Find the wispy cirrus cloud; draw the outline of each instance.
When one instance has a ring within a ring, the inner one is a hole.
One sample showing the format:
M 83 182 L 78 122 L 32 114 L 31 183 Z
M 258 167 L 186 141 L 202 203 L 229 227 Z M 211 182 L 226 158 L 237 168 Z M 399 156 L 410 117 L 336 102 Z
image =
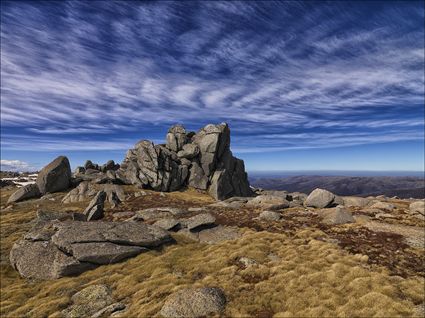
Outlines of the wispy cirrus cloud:
M 38 150 L 73 149 L 82 145 L 81 136 L 91 141 L 83 146 L 92 149 L 116 148 L 116 141 L 106 141 L 101 138 L 124 134 L 128 142 L 151 135 L 137 136 L 142 127 L 165 126 L 178 121 L 191 127 L 210 122 L 229 121 L 235 136 L 236 148 L 247 149 L 244 145 L 255 142 L 255 149 L 284 149 L 288 147 L 311 147 L 310 139 L 315 138 L 314 147 L 327 147 L 330 132 L 334 139 L 333 145 L 344 144 L 365 144 L 396 140 L 420 140 L 423 136 L 424 48 L 423 5 L 413 3 L 400 10 L 397 4 L 356 4 L 353 8 L 342 3 L 312 5 L 307 2 L 202 2 L 191 5 L 175 2 L 139 3 L 125 2 L 91 3 L 72 1 L 47 5 L 43 4 L 11 2 L 2 5 L 1 94 L 2 149 L 16 149 L 29 145 L 11 135 L 19 135 L 21 139 L 34 141 Z M 282 136 L 268 145 L 269 136 L 275 131 L 297 141 L 288 146 Z M 295 130 L 310 137 L 297 139 L 289 134 Z M 54 134 L 67 135 L 61 139 L 55 139 Z

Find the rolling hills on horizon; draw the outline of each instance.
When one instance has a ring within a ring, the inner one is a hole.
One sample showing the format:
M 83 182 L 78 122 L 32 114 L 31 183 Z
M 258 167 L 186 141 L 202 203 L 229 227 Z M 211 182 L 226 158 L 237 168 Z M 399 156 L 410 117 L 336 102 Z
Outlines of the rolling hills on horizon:
M 396 196 L 403 198 L 425 198 L 425 179 L 417 176 L 337 176 L 327 175 L 329 176 L 309 175 L 287 176 L 282 177 L 262 176 L 253 174 L 249 179 L 252 186 L 272 190 L 285 190 L 291 192 L 298 192 L 309 193 L 316 188 L 323 188 L 336 194 L 340 195 L 377 196 L 375 195 Z

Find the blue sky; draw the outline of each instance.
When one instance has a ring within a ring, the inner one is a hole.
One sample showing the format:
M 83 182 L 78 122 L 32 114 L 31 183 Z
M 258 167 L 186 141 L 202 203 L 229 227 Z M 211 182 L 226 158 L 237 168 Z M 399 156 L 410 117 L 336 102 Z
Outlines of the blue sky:
M 74 167 L 89 159 L 102 163 L 109 159 L 121 162 L 127 149 L 143 138 L 162 143 L 169 125 L 180 123 L 195 131 L 207 123 L 229 122 L 232 134 L 232 151 L 245 161 L 249 170 L 424 170 L 424 3 L 411 1 L 349 2 L 290 1 L 240 2 L 197 2 L 63 1 L 45 2 L 3 1 L 1 13 L 1 150 L 2 168 L 38 169 L 59 154 L 68 155 Z

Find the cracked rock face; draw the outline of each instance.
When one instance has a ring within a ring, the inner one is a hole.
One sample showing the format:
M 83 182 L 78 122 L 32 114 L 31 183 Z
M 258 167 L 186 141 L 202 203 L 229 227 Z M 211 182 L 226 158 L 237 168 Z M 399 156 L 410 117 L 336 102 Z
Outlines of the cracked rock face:
M 230 149 L 230 131 L 228 125 L 223 123 L 218 125 L 209 124 L 196 133 L 188 133 L 183 126 L 177 125 L 170 128 L 167 134 L 165 145 L 155 145 L 146 139 L 137 143 L 134 148 L 129 150 L 119 170 L 116 171 L 116 175 L 123 183 L 135 185 L 160 191 L 175 191 L 188 186 L 207 191 L 217 200 L 221 200 L 234 196 L 248 196 L 252 195 L 243 161 L 234 157 Z
M 169 234 L 164 230 L 158 227 L 136 222 L 82 222 L 70 220 L 65 213 L 49 215 L 45 213 L 37 219 L 32 230 L 21 240 L 15 243 L 10 253 L 10 260 L 12 265 L 23 277 L 39 279 L 54 279 L 66 276 L 76 275 L 100 265 L 105 264 L 115 263 L 127 258 L 135 256 L 147 250 L 161 245 L 171 240 Z

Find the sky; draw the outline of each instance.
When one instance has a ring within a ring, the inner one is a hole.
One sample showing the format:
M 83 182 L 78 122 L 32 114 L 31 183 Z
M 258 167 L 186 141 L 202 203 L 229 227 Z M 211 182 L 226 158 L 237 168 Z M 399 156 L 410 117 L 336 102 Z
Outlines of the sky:
M 226 122 L 230 125 L 233 153 L 244 160 L 248 171 L 291 170 L 424 170 L 424 1 L 417 1 L 354 1 L 266 1 L 262 2 L 176 1 L 142 2 L 120 1 L 33 1 L 1 1 L 1 170 L 37 170 L 59 155 L 69 156 L 73 168 L 89 159 L 102 164 L 111 158 L 121 163 L 127 149 L 143 138 L 162 144 L 169 126 L 179 123 L 194 131 L 207 124 Z

